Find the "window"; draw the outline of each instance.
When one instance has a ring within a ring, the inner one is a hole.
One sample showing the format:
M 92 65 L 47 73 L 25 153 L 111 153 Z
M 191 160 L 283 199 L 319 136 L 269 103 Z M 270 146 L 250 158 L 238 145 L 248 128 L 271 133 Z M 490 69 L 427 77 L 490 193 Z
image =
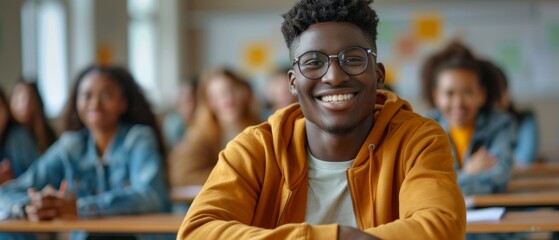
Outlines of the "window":
M 67 98 L 68 80 L 66 30 L 66 18 L 63 3 L 58 0 L 49 0 L 43 1 L 29 0 L 24 3 L 21 11 L 22 21 L 22 57 L 23 75 L 25 79 L 36 79 L 42 96 L 44 101 L 46 114 L 50 117 L 57 117 L 63 108 Z
M 160 97 L 157 90 L 156 80 L 157 72 L 158 60 L 156 45 L 157 47 L 156 29 L 156 18 L 157 2 L 154 0 L 128 0 L 128 13 L 130 17 L 129 28 L 129 63 L 130 71 L 144 90 L 150 90 L 145 92 L 147 96 L 152 102 L 156 102 Z

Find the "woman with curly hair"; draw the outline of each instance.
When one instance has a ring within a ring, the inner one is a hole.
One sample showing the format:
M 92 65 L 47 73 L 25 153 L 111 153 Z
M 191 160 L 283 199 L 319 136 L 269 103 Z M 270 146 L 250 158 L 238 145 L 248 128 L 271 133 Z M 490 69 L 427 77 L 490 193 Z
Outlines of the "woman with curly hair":
M 436 108 L 430 117 L 437 121 L 447 132 L 450 138 L 455 159 L 455 169 L 458 174 L 458 183 L 464 195 L 493 193 L 505 190 L 510 177 L 513 163 L 512 154 L 515 141 L 514 122 L 508 114 L 497 111 L 493 108 L 493 104 L 500 96 L 500 91 L 498 83 L 494 78 L 488 77 L 482 64 L 471 52 L 467 47 L 458 42 L 452 42 L 446 48 L 430 57 L 423 66 L 422 73 L 423 92 L 429 103 Z
M 91 66 L 80 74 L 72 90 L 64 118 L 64 134 L 27 171 L 15 180 L 0 187 L 0 210 L 7 212 L 13 217 L 22 217 L 34 221 L 50 220 L 61 217 L 88 217 L 169 211 L 169 205 L 164 170 L 164 147 L 155 117 L 140 88 L 127 70 L 117 67 Z M 85 234 L 75 233 L 73 239 L 84 238 Z

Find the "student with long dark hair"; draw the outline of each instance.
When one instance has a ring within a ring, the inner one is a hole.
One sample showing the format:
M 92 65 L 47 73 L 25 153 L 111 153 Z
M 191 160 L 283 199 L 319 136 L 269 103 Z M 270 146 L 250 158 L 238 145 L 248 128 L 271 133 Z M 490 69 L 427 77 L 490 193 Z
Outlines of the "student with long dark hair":
M 45 114 L 43 101 L 39 92 L 37 84 L 23 81 L 19 81 L 12 89 L 10 101 L 10 108 L 13 118 L 28 131 L 31 133 L 36 143 L 39 153 L 43 153 L 56 139 L 56 134 L 48 122 L 48 120 Z
M 0 210 L 8 212 L 11 217 L 23 217 L 35 221 L 47 220 L 67 216 L 90 217 L 112 215 L 137 214 L 170 210 L 164 171 L 164 147 L 155 117 L 140 88 L 127 70 L 117 67 L 92 66 L 84 70 L 79 76 L 72 90 L 64 118 L 64 132 L 60 139 L 47 150 L 25 173 L 15 180 L 0 187 Z M 78 238 L 84 235 L 74 235 Z
M 0 141 L 0 159 L 2 162 L 0 165 L 0 172 L 4 172 L 0 178 L 0 184 L 7 180 L 4 176 L 6 176 L 8 170 L 13 177 L 17 177 L 23 173 L 32 163 L 37 158 L 56 140 L 56 134 L 49 124 L 44 111 L 44 105 L 36 84 L 23 81 L 18 81 L 12 89 L 9 104 L 4 96 L 2 96 L 4 105 L 6 112 L 2 117 L 8 119 L 8 123 Z
M 12 115 L 9 108 L 10 105 L 6 97 L 2 91 L 0 91 L 0 184 L 19 176 L 29 167 L 36 158 L 40 156 L 41 151 L 37 144 L 36 138 L 22 125 L 17 122 Z
M 431 56 L 423 66 L 422 79 L 424 95 L 432 106 L 436 108 L 431 117 L 440 123 L 449 135 L 455 159 L 455 165 L 458 176 L 458 183 L 464 195 L 474 194 L 493 193 L 505 190 L 511 174 L 511 169 L 513 164 L 512 155 L 515 139 L 514 122 L 508 114 L 493 109 L 493 104 L 500 96 L 498 85 L 494 79 L 485 77 L 481 64 L 466 46 L 458 42 L 453 42 L 441 51 Z

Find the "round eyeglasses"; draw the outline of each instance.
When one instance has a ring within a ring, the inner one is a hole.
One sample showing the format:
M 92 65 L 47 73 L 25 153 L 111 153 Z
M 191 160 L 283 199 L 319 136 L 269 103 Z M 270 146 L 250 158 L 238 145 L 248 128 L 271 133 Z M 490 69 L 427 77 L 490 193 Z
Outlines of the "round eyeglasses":
M 337 58 L 341 69 L 347 74 L 353 76 L 358 75 L 364 72 L 368 65 L 369 60 L 368 56 L 369 54 L 376 55 L 371 49 L 359 47 L 350 47 L 343 50 L 338 55 L 328 55 L 322 52 L 316 51 L 312 51 L 306 52 L 294 59 L 292 64 L 297 64 L 299 70 L 304 77 L 311 79 L 318 79 L 323 77 L 327 72 L 330 66 L 330 58 Z

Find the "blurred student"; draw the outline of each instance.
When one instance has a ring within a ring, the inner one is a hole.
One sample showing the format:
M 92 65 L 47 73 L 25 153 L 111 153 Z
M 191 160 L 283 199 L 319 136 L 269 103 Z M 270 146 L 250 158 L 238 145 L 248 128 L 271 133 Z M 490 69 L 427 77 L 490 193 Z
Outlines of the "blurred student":
M 539 133 L 536 118 L 532 110 L 519 111 L 516 107 L 512 101 L 511 101 L 509 89 L 508 80 L 504 72 L 500 68 L 490 61 L 482 61 L 482 63 L 487 72 L 488 77 L 495 78 L 498 82 L 501 95 L 500 98 L 496 99 L 494 106 L 497 109 L 508 112 L 516 122 L 516 132 L 517 140 L 514 151 L 514 159 L 516 164 L 523 165 L 528 165 L 533 164 L 536 160 L 538 152 L 539 140 Z
M 270 78 L 267 83 L 265 91 L 265 95 L 267 103 L 266 116 L 267 117 L 274 113 L 277 110 L 285 107 L 293 103 L 297 102 L 297 97 L 289 90 L 288 77 L 288 72 L 291 68 L 282 68 L 274 73 Z
M 192 123 L 189 127 L 189 132 L 185 139 L 179 143 L 171 153 L 169 160 L 170 182 L 173 187 L 192 185 L 203 185 L 213 168 L 218 158 L 218 154 L 232 138 L 242 131 L 245 127 L 259 123 L 259 117 L 255 112 L 253 95 L 250 85 L 231 71 L 225 68 L 206 73 L 202 78 L 198 91 L 198 102 Z
M 13 116 L 9 108 L 9 104 L 4 94 L 0 90 L 0 184 L 19 176 L 29 167 L 32 163 L 54 140 L 54 133 L 47 123 L 43 112 L 42 103 L 39 96 L 33 89 L 33 85 L 21 82 L 17 84 L 14 88 L 11 101 L 18 101 L 11 104 Z
M 450 136 L 454 155 L 456 160 L 455 165 L 458 175 L 458 183 L 464 195 L 491 193 L 499 192 L 505 190 L 511 174 L 511 169 L 513 164 L 512 155 L 515 137 L 515 123 L 508 114 L 493 110 L 493 102 L 500 97 L 497 81 L 482 76 L 482 66 L 467 47 L 457 42 L 453 42 L 440 52 L 433 55 L 429 58 L 423 68 L 422 77 L 424 94 L 432 106 L 436 108 L 431 117 L 440 123 Z
M 178 98 L 176 102 L 176 108 L 164 118 L 163 127 L 164 134 L 166 141 L 168 149 L 172 150 L 176 144 L 182 140 L 187 133 L 187 127 L 191 120 L 195 110 L 196 106 L 196 96 L 197 82 L 193 80 L 181 82 Z
M 31 83 L 20 81 L 13 87 L 10 100 L 10 109 L 14 119 L 16 121 L 32 134 L 36 143 L 39 153 L 43 153 L 56 139 L 55 133 L 48 123 L 47 118 L 45 114 L 43 102 L 37 87 L 36 83 Z
M 9 111 L 7 100 L 3 92 L 0 90 L 0 184 L 15 178 L 15 172 L 13 168 L 14 166 L 11 162 L 18 158 L 13 155 L 20 157 L 20 156 L 30 153 L 25 149 L 16 141 L 11 139 L 18 138 L 14 136 L 15 129 L 14 122 Z M 25 161 L 17 160 L 14 162 L 18 163 L 23 163 L 28 166 L 35 157 L 24 157 Z
M 0 187 L 0 210 L 9 213 L 10 217 L 23 218 L 33 221 L 49 220 L 61 217 L 91 217 L 113 215 L 136 214 L 165 211 L 169 209 L 169 204 L 164 176 L 164 146 L 157 128 L 154 114 L 136 82 L 126 70 L 116 67 L 107 67 L 93 66 L 84 70 L 79 76 L 72 90 L 64 118 L 64 133 L 27 171 L 15 180 Z M 74 239 L 86 237 L 82 234 L 75 234 Z

